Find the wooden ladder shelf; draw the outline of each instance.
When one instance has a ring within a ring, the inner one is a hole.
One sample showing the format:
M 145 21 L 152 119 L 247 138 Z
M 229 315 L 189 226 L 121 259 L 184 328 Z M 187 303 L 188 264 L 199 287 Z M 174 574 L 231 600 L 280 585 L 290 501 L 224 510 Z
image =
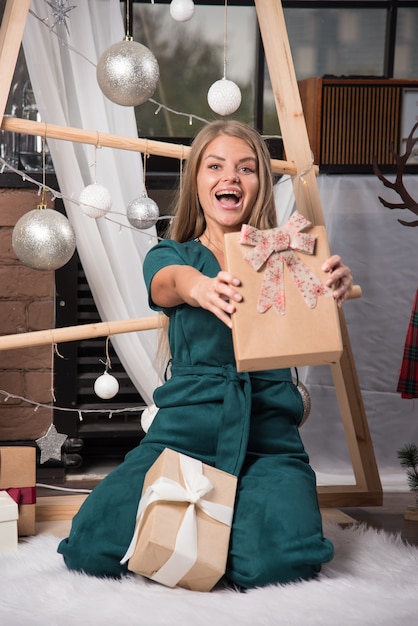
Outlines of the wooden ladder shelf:
M 254 0 L 276 105 L 287 161 L 279 164 L 279 171 L 303 173 L 303 180 L 297 175 L 292 178 L 297 209 L 315 225 L 324 225 L 324 220 L 314 166 L 287 33 L 281 0 Z M 382 501 L 382 488 L 379 475 L 344 316 L 341 311 L 340 318 L 343 341 L 343 354 L 340 362 L 331 366 L 332 374 L 355 480 L 353 485 L 318 486 L 318 494 L 321 507 L 339 507 L 380 505 Z M 0 94 L 0 120 L 4 114 L 30 5 L 30 0 L 7 0 L 0 32 L 0 83 L 2 87 Z M 54 137 L 61 139 L 89 143 L 88 132 L 80 130 L 79 135 L 54 128 Z M 115 147 L 141 151 L 141 144 L 133 145 L 131 140 L 118 137 L 113 139 Z M 138 319 L 139 328 L 134 324 L 119 332 L 156 327 L 157 323 L 144 324 Z M 31 134 L 49 134 L 37 130 L 36 126 L 31 129 L 23 128 L 19 131 Z M 103 334 L 108 333 L 109 323 L 103 323 Z M 91 336 L 97 336 L 98 329 L 91 328 Z M 165 154 L 165 149 L 163 144 L 158 153 Z M 166 156 L 176 156 L 171 152 Z

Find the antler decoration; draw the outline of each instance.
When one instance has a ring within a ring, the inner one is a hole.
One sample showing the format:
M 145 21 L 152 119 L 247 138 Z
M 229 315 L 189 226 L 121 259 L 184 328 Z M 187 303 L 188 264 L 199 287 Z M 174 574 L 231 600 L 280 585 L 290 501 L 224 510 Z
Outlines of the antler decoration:
M 383 183 L 385 187 L 392 189 L 398 193 L 403 202 L 397 203 L 390 203 L 379 196 L 380 202 L 386 207 L 390 209 L 409 209 L 418 216 L 418 204 L 409 194 L 405 187 L 402 179 L 407 161 L 411 154 L 414 146 L 418 139 L 418 137 L 413 138 L 414 133 L 418 126 L 418 121 L 411 130 L 406 142 L 406 150 L 404 154 L 400 155 L 394 152 L 393 143 L 391 146 L 391 151 L 396 163 L 396 177 L 394 183 L 384 177 L 377 164 L 377 157 L 375 156 L 373 160 L 373 168 L 374 172 L 379 179 Z M 398 222 L 406 226 L 413 227 L 418 226 L 418 221 L 408 222 L 399 219 Z

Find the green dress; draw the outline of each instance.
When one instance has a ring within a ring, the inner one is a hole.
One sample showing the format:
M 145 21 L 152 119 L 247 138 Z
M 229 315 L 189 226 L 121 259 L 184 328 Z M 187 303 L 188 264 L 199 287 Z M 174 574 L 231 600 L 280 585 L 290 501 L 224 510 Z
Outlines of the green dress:
M 231 582 L 243 588 L 312 578 L 319 572 L 321 564 L 333 558 L 333 546 L 323 535 L 314 474 L 300 438 L 298 426 L 303 412 L 302 400 L 288 369 L 238 373 L 234 361 L 231 331 L 210 312 L 184 304 L 164 311 L 170 317 L 169 338 L 172 357 L 168 380 L 154 391 L 154 401 L 159 410 L 148 432 L 139 445 L 127 454 L 123 463 L 107 476 L 91 493 L 74 519 L 70 536 L 62 541 L 58 548 L 69 568 L 95 575 L 119 577 L 128 570 L 120 562 L 131 540 L 145 473 L 166 446 L 239 477 L 226 575 Z M 171 241 L 163 241 L 150 250 L 144 262 L 144 275 L 148 290 L 155 272 L 168 265 L 192 265 L 212 278 L 221 270 L 215 256 L 197 240 L 181 244 Z M 158 309 L 150 299 L 151 308 Z

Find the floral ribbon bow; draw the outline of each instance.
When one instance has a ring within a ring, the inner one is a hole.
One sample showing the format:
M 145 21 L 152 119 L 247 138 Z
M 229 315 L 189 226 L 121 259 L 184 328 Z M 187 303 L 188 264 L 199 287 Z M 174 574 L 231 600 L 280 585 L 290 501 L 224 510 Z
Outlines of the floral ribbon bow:
M 314 253 L 316 237 L 307 233 L 301 233 L 300 231 L 312 225 L 303 215 L 295 211 L 284 226 L 262 231 L 254 227 L 244 224 L 241 229 L 240 244 L 256 246 L 246 254 L 244 258 L 258 272 L 265 263 L 266 268 L 257 306 L 257 311 L 262 314 L 273 306 L 284 316 L 285 310 L 284 263 L 288 269 L 307 305 L 311 308 L 316 307 L 318 295 L 324 295 L 329 292 L 317 276 L 305 264 L 294 251 L 310 254 Z

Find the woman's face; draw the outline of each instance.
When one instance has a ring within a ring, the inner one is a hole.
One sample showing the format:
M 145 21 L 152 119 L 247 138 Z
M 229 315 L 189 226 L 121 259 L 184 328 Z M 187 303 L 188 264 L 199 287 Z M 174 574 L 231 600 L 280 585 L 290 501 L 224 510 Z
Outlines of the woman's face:
M 197 188 L 199 200 L 204 213 L 208 228 L 215 225 L 221 226 L 224 232 L 239 230 L 242 224 L 248 220 L 255 202 L 259 188 L 258 166 L 255 153 L 244 140 L 226 135 L 220 135 L 209 143 L 203 153 L 197 176 Z

